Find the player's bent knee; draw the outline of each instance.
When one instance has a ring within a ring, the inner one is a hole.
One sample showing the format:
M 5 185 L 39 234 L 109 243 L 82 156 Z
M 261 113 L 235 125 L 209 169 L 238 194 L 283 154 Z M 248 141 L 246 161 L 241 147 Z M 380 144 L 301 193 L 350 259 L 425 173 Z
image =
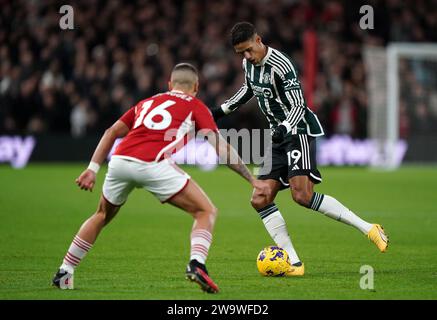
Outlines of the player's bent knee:
M 94 219 L 96 219 L 98 224 L 105 226 L 112 220 L 118 211 L 118 208 L 114 210 L 109 212 L 99 208 L 99 209 L 94 215 Z
M 192 214 L 195 219 L 202 218 L 206 216 L 207 216 L 211 219 L 215 220 L 217 216 L 218 212 L 218 209 L 214 206 L 207 206 L 209 207 L 199 209 L 192 212 Z
M 210 206 L 212 207 L 208 210 L 208 214 L 215 219 L 216 218 L 218 213 L 218 209 L 214 206 Z
M 104 226 L 108 224 L 115 216 L 118 212 L 120 210 L 121 206 L 117 206 L 110 203 L 102 196 L 99 203 L 97 210 L 95 214 L 95 219 Z
M 292 195 L 293 200 L 300 205 L 306 207 L 308 207 L 311 199 L 311 196 L 309 192 L 307 192 L 299 190 L 293 190 Z
M 268 200 L 267 196 L 253 195 L 250 201 L 253 208 L 257 210 L 264 208 L 266 206 L 270 203 Z

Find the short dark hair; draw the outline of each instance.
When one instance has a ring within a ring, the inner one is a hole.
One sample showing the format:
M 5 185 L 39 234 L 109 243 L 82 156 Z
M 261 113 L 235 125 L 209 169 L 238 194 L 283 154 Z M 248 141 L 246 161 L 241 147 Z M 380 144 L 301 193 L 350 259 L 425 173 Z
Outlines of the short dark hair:
M 233 46 L 246 41 L 250 39 L 256 34 L 256 30 L 253 24 L 252 24 L 248 22 L 240 22 L 235 24 L 231 30 L 231 42 Z
M 174 66 L 172 72 L 176 71 L 180 71 L 187 70 L 192 72 L 198 76 L 198 72 L 197 70 L 192 64 L 184 62 L 185 63 L 180 63 Z

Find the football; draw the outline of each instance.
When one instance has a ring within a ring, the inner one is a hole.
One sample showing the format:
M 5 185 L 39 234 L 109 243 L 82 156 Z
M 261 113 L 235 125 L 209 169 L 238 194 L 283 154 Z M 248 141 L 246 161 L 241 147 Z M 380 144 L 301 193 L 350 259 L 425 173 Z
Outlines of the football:
M 270 246 L 265 248 L 258 254 L 257 261 L 257 267 L 260 274 L 264 276 L 284 276 L 286 272 L 290 266 L 289 258 L 287 252 L 283 249 L 277 246 Z

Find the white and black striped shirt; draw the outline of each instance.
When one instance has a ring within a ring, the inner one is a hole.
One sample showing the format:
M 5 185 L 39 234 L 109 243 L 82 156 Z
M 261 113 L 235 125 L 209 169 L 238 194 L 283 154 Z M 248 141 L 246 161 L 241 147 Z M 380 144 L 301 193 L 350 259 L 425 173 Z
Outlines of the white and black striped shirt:
M 324 134 L 319 121 L 314 113 L 307 107 L 298 77 L 297 71 L 290 57 L 283 53 L 275 49 L 269 47 L 266 55 L 260 63 L 255 66 L 243 58 L 243 67 L 245 74 L 245 82 L 241 88 L 229 99 L 223 103 L 221 107 L 225 113 L 229 113 L 246 103 L 254 96 L 256 97 L 260 108 L 269 122 L 271 128 L 274 128 L 280 124 L 283 124 L 291 134 L 295 134 L 304 133 L 313 136 L 319 136 Z

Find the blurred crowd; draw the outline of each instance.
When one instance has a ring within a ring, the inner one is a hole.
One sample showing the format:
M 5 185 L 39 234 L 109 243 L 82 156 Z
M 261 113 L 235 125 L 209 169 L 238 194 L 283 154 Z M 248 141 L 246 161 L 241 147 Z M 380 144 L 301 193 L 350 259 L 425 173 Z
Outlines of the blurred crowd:
M 314 100 L 311 108 L 317 112 L 327 134 L 344 133 L 357 137 L 365 137 L 367 133 L 366 69 L 362 60 L 362 45 L 384 46 L 388 41 L 437 42 L 437 11 L 433 0 L 348 1 L 242 0 L 237 1 L 163 0 L 158 1 L 78 0 L 71 3 L 74 10 L 74 30 L 62 30 L 59 25 L 63 1 L 41 0 L 0 0 L 0 133 L 69 133 L 75 137 L 100 133 L 139 100 L 165 90 L 171 69 L 177 62 L 186 61 L 195 64 L 201 73 L 201 90 L 199 97 L 211 108 L 219 105 L 232 95 L 242 83 L 241 57 L 234 53 L 229 41 L 230 28 L 238 21 L 249 21 L 255 24 L 265 43 L 291 55 L 301 72 L 304 61 L 302 35 L 305 30 L 314 30 L 318 38 L 318 67 Z M 252 128 L 268 127 L 253 101 L 239 112 L 219 122 L 220 127 Z M 374 7 L 375 19 L 373 30 L 360 30 L 358 22 L 361 17 L 359 10 L 364 3 Z M 404 126 L 411 127 L 410 118 L 406 117 Z

